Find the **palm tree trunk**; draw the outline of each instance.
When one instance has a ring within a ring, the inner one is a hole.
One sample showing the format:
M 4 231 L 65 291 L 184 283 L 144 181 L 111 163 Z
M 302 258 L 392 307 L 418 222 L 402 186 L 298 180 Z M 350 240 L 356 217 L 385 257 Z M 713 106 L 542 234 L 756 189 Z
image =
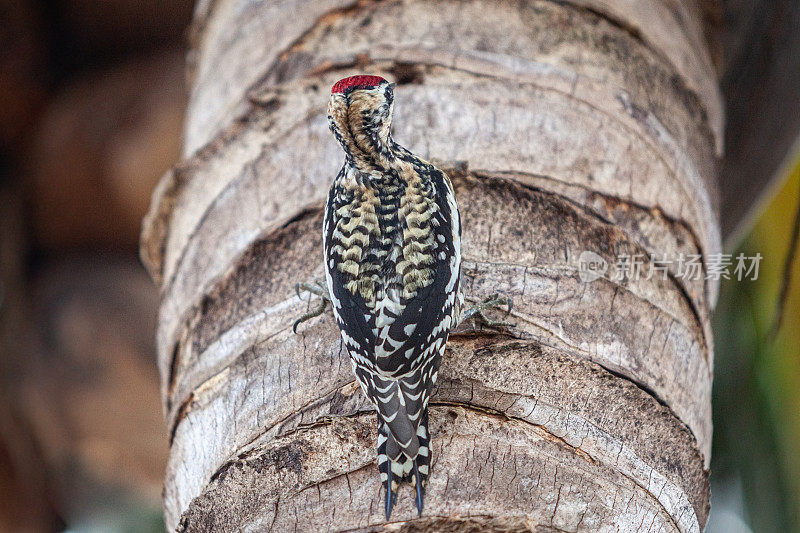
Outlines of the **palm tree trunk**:
M 185 160 L 161 180 L 144 226 L 141 255 L 163 292 L 157 341 L 164 407 L 172 438 L 164 495 L 167 526 L 184 530 L 375 530 L 384 521 L 375 459 L 376 421 L 355 382 L 331 314 L 323 314 L 292 334 L 291 324 L 307 307 L 294 293 L 294 283 L 321 276 L 321 203 L 342 159 L 324 117 L 329 88 L 339 78 L 358 72 L 376 73 L 396 82 L 395 139 L 423 157 L 446 162 L 462 210 L 465 288 L 468 299 L 501 292 L 513 297 L 515 329 L 508 335 L 465 329 L 451 339 L 431 409 L 433 463 L 424 516 L 417 518 L 409 491 L 402 489 L 392 519 L 408 531 L 502 530 L 581 531 L 610 530 L 701 531 L 709 510 L 710 399 L 713 349 L 708 317 L 716 297 L 716 281 L 683 277 L 676 262 L 648 277 L 651 254 L 673 258 L 720 252 L 715 165 L 723 125 L 720 99 L 701 24 L 701 8 L 690 0 L 538 0 L 499 2 L 488 0 L 287 0 L 280 2 L 200 1 L 191 35 L 190 74 L 193 84 L 185 131 Z M 598 256 L 610 266 L 606 276 L 591 282 L 580 272 L 581 259 Z M 616 258 L 640 256 L 642 277 L 615 279 Z

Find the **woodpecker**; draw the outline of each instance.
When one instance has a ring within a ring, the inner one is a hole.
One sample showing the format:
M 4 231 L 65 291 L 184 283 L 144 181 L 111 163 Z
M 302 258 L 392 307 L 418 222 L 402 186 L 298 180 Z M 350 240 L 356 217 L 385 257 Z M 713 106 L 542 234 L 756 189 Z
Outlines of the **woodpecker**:
M 357 380 L 367 398 L 376 406 L 379 429 L 378 444 L 378 465 L 385 492 L 385 516 L 389 519 L 400 483 L 409 482 L 415 490 L 415 504 L 420 516 L 423 510 L 425 486 L 430 470 L 428 406 L 451 328 L 455 326 L 463 303 L 460 290 L 461 270 L 461 229 L 459 211 L 448 175 L 396 143 L 391 136 L 394 85 L 380 76 L 360 75 L 341 79 L 332 88 L 328 109 L 329 127 L 345 153 L 344 164 L 335 179 L 327 198 L 323 226 L 323 244 L 327 289 L 341 335 Z

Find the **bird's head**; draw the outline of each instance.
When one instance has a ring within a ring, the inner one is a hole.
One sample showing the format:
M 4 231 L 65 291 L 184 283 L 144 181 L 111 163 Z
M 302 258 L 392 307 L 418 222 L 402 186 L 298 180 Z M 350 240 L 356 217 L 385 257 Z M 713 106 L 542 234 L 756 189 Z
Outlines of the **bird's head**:
M 382 77 L 370 75 L 358 75 L 341 79 L 332 87 L 328 110 L 328 117 L 330 129 L 347 153 L 355 158 L 388 149 L 390 145 L 390 131 L 393 108 L 393 85 Z

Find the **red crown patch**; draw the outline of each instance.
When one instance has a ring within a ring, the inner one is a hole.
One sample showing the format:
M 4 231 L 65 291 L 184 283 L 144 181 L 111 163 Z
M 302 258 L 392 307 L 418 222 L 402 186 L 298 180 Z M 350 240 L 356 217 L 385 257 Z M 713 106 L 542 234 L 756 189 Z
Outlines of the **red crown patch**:
M 379 76 L 367 75 L 357 75 L 341 79 L 334 84 L 331 90 L 332 94 L 342 93 L 342 94 L 359 89 L 372 88 L 378 86 L 380 83 L 388 81 Z

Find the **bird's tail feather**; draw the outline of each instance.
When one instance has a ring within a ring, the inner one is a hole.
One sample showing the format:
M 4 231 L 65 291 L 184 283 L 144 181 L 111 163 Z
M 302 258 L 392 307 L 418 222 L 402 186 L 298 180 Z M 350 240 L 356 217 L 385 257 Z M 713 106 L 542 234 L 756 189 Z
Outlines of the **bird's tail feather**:
M 399 483 L 409 482 L 414 486 L 416 507 L 421 514 L 424 503 L 424 487 L 429 473 L 430 459 L 427 404 L 428 383 L 421 379 L 411 384 L 402 381 L 376 381 L 376 395 L 379 425 L 378 460 L 382 483 L 385 489 L 385 508 L 388 521 L 395 499 Z
M 415 491 L 415 504 L 420 515 L 424 505 L 424 494 L 430 466 L 430 451 L 428 445 L 428 419 L 426 410 L 422 416 L 416 435 L 417 442 L 416 453 L 412 456 L 404 449 L 400 447 L 392 434 L 388 425 L 380 420 L 380 431 L 378 439 L 378 463 L 381 480 L 385 493 L 385 511 L 387 520 L 396 501 L 398 487 L 400 483 L 407 482 L 411 483 Z
M 417 430 L 417 436 L 419 444 L 417 455 L 413 460 L 412 471 L 409 481 L 415 486 L 415 502 L 418 512 L 418 516 L 422 514 L 424 503 L 424 494 L 430 467 L 430 455 L 428 425 L 428 413 L 426 408 L 423 408 L 420 419 L 420 424 Z

